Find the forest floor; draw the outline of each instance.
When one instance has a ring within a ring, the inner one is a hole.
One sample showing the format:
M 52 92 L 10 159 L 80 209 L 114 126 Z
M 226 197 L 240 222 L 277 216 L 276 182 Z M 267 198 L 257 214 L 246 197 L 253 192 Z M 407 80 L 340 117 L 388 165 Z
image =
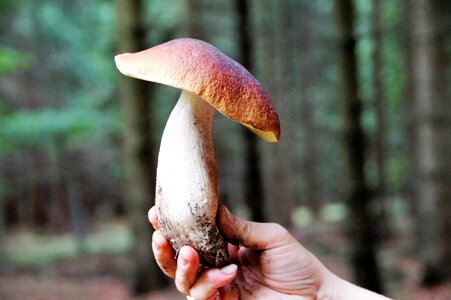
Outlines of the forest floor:
M 93 254 L 77 258 L 66 259 L 47 264 L 11 270 L 4 275 L 0 277 L 0 300 L 69 300 L 73 299 L 98 300 L 169 300 L 186 299 L 172 287 L 168 287 L 162 290 L 139 297 L 129 296 L 126 273 L 130 266 L 124 254 Z M 380 260 L 385 270 L 383 275 L 388 294 L 395 299 L 430 300 L 451 300 L 451 282 L 432 288 L 419 288 L 418 284 L 421 272 L 419 265 L 412 257 L 407 249 L 409 244 L 408 237 L 399 237 L 388 240 L 382 247 Z M 348 244 L 343 233 L 338 231 L 340 227 L 335 224 L 322 224 L 312 224 L 293 233 L 306 247 L 319 256 L 325 265 L 340 276 L 350 278 L 350 272 L 346 258 Z

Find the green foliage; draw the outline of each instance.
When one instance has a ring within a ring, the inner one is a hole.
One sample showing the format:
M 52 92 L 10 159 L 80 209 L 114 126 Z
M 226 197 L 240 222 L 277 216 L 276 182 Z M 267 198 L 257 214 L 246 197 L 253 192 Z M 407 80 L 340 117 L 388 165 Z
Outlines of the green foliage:
M 19 69 L 25 68 L 31 65 L 33 61 L 33 56 L 29 54 L 18 51 L 14 49 L 8 47 L 0 46 L 0 76 L 9 72 Z
M 344 204 L 340 203 L 333 203 L 325 205 L 321 211 L 321 217 L 324 221 L 329 222 L 336 222 L 344 220 L 347 216 L 348 212 L 346 207 Z
M 24 1 L 22 0 L 17 0 L 13 1 L 0 1 L 0 18 L 7 14 L 12 12 L 23 4 Z
M 383 27 L 379 28 L 373 28 L 372 19 L 372 10 L 371 1 L 367 0 L 356 1 L 357 13 L 357 31 L 358 43 L 357 47 L 360 95 L 364 103 L 364 109 L 362 113 L 362 126 L 370 139 L 376 126 L 376 119 L 372 101 L 374 92 L 373 79 L 373 54 L 374 48 L 373 31 L 378 30 L 382 33 L 383 87 L 382 93 L 383 97 L 384 125 L 386 129 L 384 144 L 387 157 L 387 182 L 391 191 L 399 190 L 402 186 L 402 179 L 405 175 L 406 168 L 403 145 L 405 144 L 401 114 L 405 83 L 404 70 L 403 45 L 401 36 L 402 6 L 399 1 L 382 1 L 382 11 L 381 15 Z M 366 168 L 367 175 L 370 185 L 375 183 L 377 178 L 375 161 L 371 160 L 371 155 L 369 152 Z
M 63 139 L 67 142 L 83 143 L 87 139 L 95 137 L 98 132 L 102 130 L 112 131 L 116 129 L 114 120 L 113 113 L 107 114 L 90 110 L 74 109 L 57 110 L 45 109 L 46 110 L 28 111 L 22 111 L 11 114 L 3 118 L 0 122 L 0 144 L 3 145 L 0 149 L 4 151 L 10 149 L 15 146 L 30 146 L 34 145 L 43 146 L 47 146 L 49 141 L 53 141 Z
M 39 3 L 32 1 L 23 1 L 23 5 L 17 8 L 17 17 L 11 26 L 12 32 L 20 36 L 27 44 L 34 45 L 28 53 L 8 47 L 0 47 L 0 75 L 20 68 L 29 70 L 31 75 L 38 74 L 34 81 L 40 85 L 41 93 L 49 95 L 50 99 L 38 99 L 55 105 L 44 105 L 38 109 L 17 109 L 7 114 L 10 109 L 4 102 L 0 110 L 4 115 L 0 120 L 0 151 L 6 151 L 25 146 L 47 146 L 57 140 L 67 143 L 84 143 L 97 136 L 116 133 L 119 125 L 118 108 L 109 103 L 115 79 L 115 72 L 113 60 L 112 46 L 114 7 L 110 1 L 94 1 L 84 4 L 67 1 L 54 2 L 50 1 Z M 73 11 L 77 12 L 75 18 Z
M 308 225 L 313 221 L 313 217 L 311 212 L 309 208 L 304 206 L 300 206 L 300 207 L 295 208 L 292 213 L 292 223 L 298 227 L 304 227 Z

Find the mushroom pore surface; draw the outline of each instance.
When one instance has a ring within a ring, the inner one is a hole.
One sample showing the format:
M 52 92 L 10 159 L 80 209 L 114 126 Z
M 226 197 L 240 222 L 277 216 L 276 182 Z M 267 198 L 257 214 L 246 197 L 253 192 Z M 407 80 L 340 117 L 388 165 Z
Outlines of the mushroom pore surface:
M 216 216 L 218 204 L 217 170 L 211 133 L 211 125 L 215 109 L 198 96 L 190 92 L 183 90 L 181 95 L 168 120 L 162 137 L 158 159 L 156 191 L 156 199 L 157 215 L 161 232 L 170 242 L 177 252 L 184 244 L 192 247 L 198 252 L 203 265 L 219 267 L 228 264 L 227 243 L 220 233 L 216 225 Z

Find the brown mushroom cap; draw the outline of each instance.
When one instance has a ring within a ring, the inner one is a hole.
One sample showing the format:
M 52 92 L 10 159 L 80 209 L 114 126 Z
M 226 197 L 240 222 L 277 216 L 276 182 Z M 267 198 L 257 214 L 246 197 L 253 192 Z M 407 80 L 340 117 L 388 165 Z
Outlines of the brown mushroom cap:
M 278 117 L 270 98 L 256 79 L 240 64 L 228 57 L 215 47 L 205 42 L 194 39 L 183 38 L 170 41 L 140 52 L 121 54 L 115 57 L 117 67 L 122 74 L 147 81 L 155 82 L 190 91 L 198 95 L 227 117 L 244 125 L 263 139 L 270 142 L 277 142 L 280 137 L 280 125 Z

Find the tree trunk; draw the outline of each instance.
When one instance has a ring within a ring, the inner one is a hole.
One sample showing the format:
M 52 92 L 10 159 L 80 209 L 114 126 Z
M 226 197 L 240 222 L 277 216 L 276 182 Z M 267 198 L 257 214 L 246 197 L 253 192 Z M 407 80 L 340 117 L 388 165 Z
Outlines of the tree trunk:
M 316 218 L 319 216 L 322 204 L 321 201 L 321 195 L 319 167 L 320 157 L 317 139 L 319 135 L 319 131 L 315 117 L 316 108 L 314 91 L 316 82 L 319 82 L 318 70 L 322 68 L 315 57 L 316 51 L 314 44 L 315 40 L 313 24 L 315 23 L 314 16 L 313 3 L 303 3 L 299 2 L 296 11 L 302 11 L 303 16 L 308 16 L 299 18 L 297 25 L 298 35 L 294 48 L 298 49 L 296 54 L 299 59 L 299 66 L 297 72 L 301 74 L 298 85 L 298 91 L 302 100 L 293 111 L 300 111 L 298 121 L 302 126 L 302 144 L 303 149 L 302 166 L 303 180 L 305 184 L 305 188 L 304 192 L 305 202 L 311 210 Z
M 49 206 L 49 222 L 48 227 L 53 229 L 58 228 L 63 228 L 68 225 L 66 224 L 68 217 L 66 211 L 66 195 L 64 187 L 63 170 L 63 166 L 62 151 L 64 142 L 63 138 L 55 138 L 49 146 L 51 150 L 49 151 L 50 161 L 49 168 L 51 168 L 51 188 L 49 196 L 50 205 Z
M 150 83 L 122 76 L 119 82 L 119 93 L 123 122 L 123 135 L 125 182 L 124 191 L 126 210 L 133 229 L 135 240 L 133 249 L 130 256 L 133 260 L 133 264 L 131 288 L 134 293 L 141 293 L 161 287 L 162 279 L 151 253 L 150 245 L 152 229 L 147 219 L 147 212 L 153 202 L 155 179 L 155 167 L 149 118 L 150 114 L 149 89 Z M 143 3 L 139 0 L 117 0 L 117 25 L 118 39 L 117 44 L 119 53 L 140 51 L 146 48 L 145 40 L 145 29 L 143 25 Z
M 262 33 L 261 37 L 263 45 L 260 69 L 262 79 L 271 96 L 281 121 L 282 133 L 281 139 L 278 144 L 262 145 L 267 177 L 265 186 L 268 197 L 267 205 L 268 218 L 288 228 L 292 227 L 292 213 L 296 202 L 295 189 L 295 178 L 292 170 L 293 166 L 293 144 L 290 139 L 294 138 L 293 133 L 290 129 L 290 124 L 295 123 L 292 110 L 295 104 L 284 101 L 287 97 L 291 97 L 288 92 L 292 90 L 293 77 L 291 77 L 293 69 L 291 52 L 287 51 L 292 41 L 287 29 L 291 27 L 290 11 L 291 5 L 286 1 L 258 1 L 261 14 L 260 20 Z
M 200 7 L 199 8 L 200 2 L 197 0 L 185 0 L 184 5 L 182 22 L 183 26 L 181 29 L 183 35 L 187 37 L 194 38 L 202 39 L 204 35 L 202 31 L 202 24 L 201 20 Z
M 437 180 L 438 192 L 438 197 L 437 202 L 440 219 L 440 235 L 438 253 L 439 251 L 439 257 L 436 265 L 439 276 L 438 281 L 441 282 L 451 278 L 451 99 L 451 25 L 450 21 L 451 11 L 451 2 L 448 0 L 436 0 L 433 6 L 433 13 L 432 20 L 435 20 L 433 44 L 438 57 L 433 61 L 437 69 L 434 75 L 434 86 L 436 90 L 436 97 L 434 103 L 435 126 L 434 143 L 437 163 L 435 172 Z
M 448 1 L 437 0 L 433 2 L 425 0 L 413 0 L 408 3 L 411 8 L 410 24 L 411 32 L 411 39 L 416 41 L 412 46 L 413 93 L 415 110 L 414 117 L 417 123 L 415 127 L 416 157 L 415 161 L 416 176 L 414 180 L 416 223 L 415 221 L 416 252 L 425 269 L 423 284 L 434 284 L 442 282 L 451 275 L 451 220 L 451 128 L 451 105 L 449 99 L 449 57 L 450 53 L 447 49 L 449 30 L 449 15 L 451 11 L 451 6 Z
M 319 217 L 322 206 L 321 197 L 321 191 L 319 181 L 319 173 L 318 168 L 320 159 L 318 153 L 317 140 L 316 138 L 319 133 L 315 121 L 315 110 L 312 96 L 307 96 L 302 103 L 303 103 L 302 111 L 300 115 L 304 133 L 303 136 L 304 149 L 305 153 L 302 166 L 303 166 L 303 177 L 305 184 L 305 197 L 306 203 L 312 212 L 314 217 Z M 302 83 L 303 87 L 306 83 Z
M 373 105 L 375 113 L 376 125 L 374 137 L 375 155 L 377 174 L 377 180 L 376 193 L 380 199 L 385 193 L 386 185 L 385 166 L 384 162 L 385 156 L 384 142 L 385 132 L 385 126 L 383 94 L 384 87 L 383 82 L 383 77 L 382 46 L 383 48 L 382 39 L 381 4 L 381 0 L 372 0 L 372 8 L 373 40 L 374 46 L 372 58 L 373 62 Z
M 6 234 L 5 205 L 5 201 L 4 197 L 5 191 L 3 186 L 2 185 L 6 183 L 4 182 L 0 182 L 0 275 L 2 275 L 6 270 L 8 266 L 7 263 L 6 253 L 5 240 Z M 0 157 L 0 178 L 4 178 L 3 166 L 4 162 L 2 157 Z
M 348 204 L 349 214 L 347 227 L 349 236 L 351 240 L 351 262 L 354 270 L 354 274 L 357 284 L 377 292 L 383 292 L 380 278 L 380 271 L 376 256 L 375 234 L 372 226 L 374 221 L 369 209 L 369 202 L 370 194 L 365 179 L 364 167 L 365 161 L 365 140 L 363 130 L 360 122 L 362 108 L 362 104 L 358 96 L 358 90 L 356 48 L 356 39 L 354 33 L 354 24 L 355 14 L 352 0 L 336 0 L 336 5 L 340 38 L 339 45 L 339 63 L 342 93 L 343 124 L 344 138 L 344 154 L 348 183 L 348 189 L 345 196 Z
M 250 217 L 253 221 L 262 222 L 266 221 L 265 214 L 265 200 L 263 192 L 262 179 L 260 163 L 260 154 L 257 137 L 247 129 L 243 127 L 244 151 L 245 164 L 244 173 L 244 194 L 246 202 L 250 212 Z M 249 13 L 249 0 L 235 0 L 236 10 L 238 14 L 238 39 L 241 64 L 252 73 L 254 70 L 252 63 L 253 50 L 251 36 L 251 29 Z
M 380 203 L 380 212 L 377 217 L 377 240 L 389 238 L 391 234 L 388 223 L 387 208 L 387 175 L 385 166 L 386 162 L 386 148 L 385 144 L 386 130 L 386 125 L 384 95 L 383 64 L 383 35 L 382 37 L 383 24 L 381 19 L 383 10 L 381 0 L 372 0 L 372 36 L 374 47 L 372 55 L 373 65 L 373 97 L 372 101 L 375 117 L 374 142 L 374 158 L 376 167 L 377 179 L 373 194 L 374 202 Z
M 64 187 L 66 202 L 67 200 L 68 213 L 73 236 L 75 237 L 78 254 L 83 254 L 85 251 L 84 242 L 87 232 L 87 221 L 82 202 L 82 198 L 80 194 L 81 189 L 79 185 L 78 176 L 75 171 L 78 163 L 77 153 L 67 150 L 60 153 L 63 167 L 62 170 L 62 180 Z

